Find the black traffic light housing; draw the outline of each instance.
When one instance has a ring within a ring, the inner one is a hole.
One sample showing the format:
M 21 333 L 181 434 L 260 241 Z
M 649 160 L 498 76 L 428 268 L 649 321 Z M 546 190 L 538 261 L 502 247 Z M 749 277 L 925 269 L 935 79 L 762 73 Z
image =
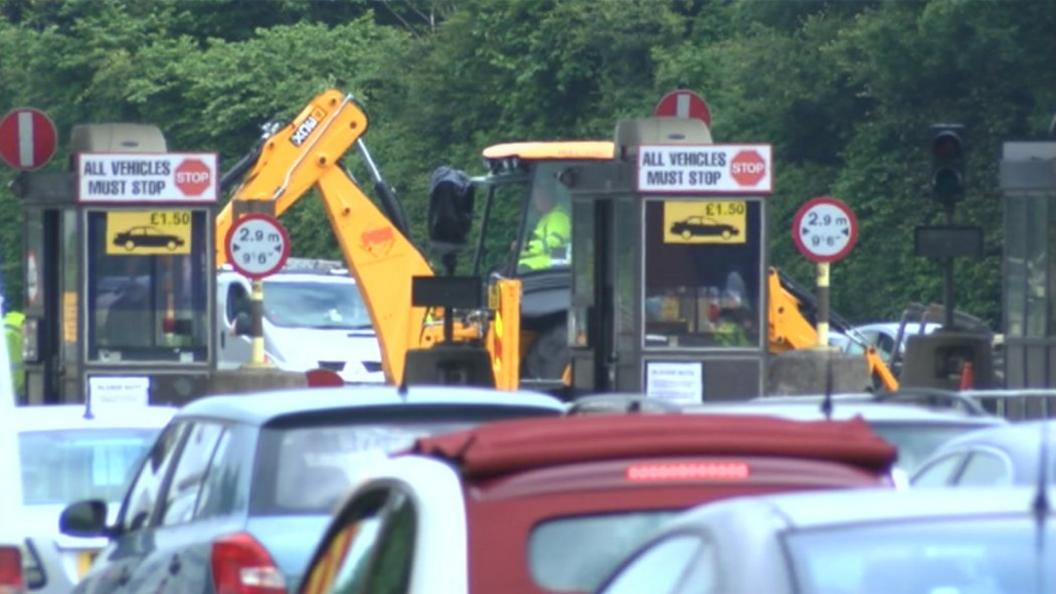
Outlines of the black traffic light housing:
M 962 124 L 933 124 L 931 128 L 932 188 L 935 199 L 945 204 L 950 204 L 963 200 L 965 192 L 964 159 L 964 148 L 961 134 L 964 128 Z

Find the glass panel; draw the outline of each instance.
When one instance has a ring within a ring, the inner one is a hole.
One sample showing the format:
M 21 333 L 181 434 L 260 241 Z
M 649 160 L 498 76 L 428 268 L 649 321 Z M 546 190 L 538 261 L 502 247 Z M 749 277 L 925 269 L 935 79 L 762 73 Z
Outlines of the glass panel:
M 625 557 L 665 520 L 675 515 L 675 511 L 647 511 L 630 513 L 566 517 L 545 521 L 534 528 L 529 538 L 529 566 L 533 579 L 541 588 L 551 591 L 593 591 L 621 560 Z
M 522 211 L 528 187 L 529 178 L 522 175 L 516 175 L 503 178 L 489 186 L 485 186 L 492 195 L 492 205 L 486 221 L 483 217 L 483 210 L 486 203 L 486 197 L 477 195 L 474 202 L 476 213 L 483 226 L 483 249 L 479 273 L 486 276 L 496 272 L 504 274 L 514 265 L 513 261 L 516 254 L 516 242 L 523 215 Z
M 959 425 L 955 423 L 942 423 L 929 425 L 921 423 L 892 423 L 876 422 L 872 424 L 873 430 L 890 443 L 894 444 L 898 449 L 898 457 L 897 466 L 908 472 L 913 472 L 920 463 L 929 456 L 940 446 L 952 438 L 972 430 L 980 429 L 983 425 L 975 424 Z
M 103 430 L 64 430 L 27 432 L 19 435 L 19 443 L 24 503 L 28 505 L 49 504 L 67 504 L 77 500 L 98 499 L 113 503 L 119 502 L 138 463 L 157 435 L 158 431 L 142 429 L 107 429 Z
M 419 437 L 466 428 L 474 423 L 467 421 L 439 421 L 412 423 L 379 423 L 338 426 L 313 426 L 284 429 L 271 428 L 263 430 L 257 457 L 258 463 L 253 481 L 252 512 L 256 515 L 268 515 L 326 513 L 348 491 L 356 464 L 391 451 L 407 448 Z M 313 489 L 305 490 L 304 485 L 312 485 Z
M 761 208 L 760 203 L 736 199 L 696 201 L 669 199 L 649 201 L 646 205 L 644 267 L 645 343 L 646 348 L 727 348 L 731 347 L 762 348 L 759 324 L 761 254 Z
M 540 162 L 534 167 L 528 214 L 520 243 L 521 247 L 517 266 L 518 272 L 526 272 L 557 269 L 569 269 L 571 261 L 571 212 L 570 208 L 571 196 L 568 188 L 558 181 L 557 175 L 575 162 Z
M 195 423 L 183 449 L 167 491 L 162 523 L 168 525 L 183 523 L 192 519 L 200 490 L 206 478 L 211 458 L 224 428 L 219 424 L 199 421 Z
M 305 281 L 301 282 L 275 281 L 264 281 L 264 315 L 272 323 L 279 326 L 313 329 L 366 329 L 372 327 L 370 317 L 356 284 L 351 282 L 326 282 L 325 277 L 319 282 Z
M 942 458 L 930 464 L 925 468 L 921 469 L 912 479 L 911 484 L 916 487 L 942 487 L 949 486 L 953 473 L 958 469 L 964 458 L 963 454 L 953 454 Z
M 638 594 L 647 592 L 653 594 L 667 594 L 676 590 L 687 567 L 695 561 L 695 554 L 702 544 L 698 537 L 691 535 L 677 535 L 657 543 L 636 558 L 616 576 L 614 580 L 604 589 L 603 594 Z
M 158 361 L 203 362 L 207 360 L 208 335 L 207 331 L 208 271 L 211 252 L 206 244 L 207 230 L 206 211 L 150 212 L 87 212 L 88 242 L 88 308 L 89 358 L 98 361 Z M 148 221 L 152 215 L 164 214 L 186 224 L 185 239 L 177 233 L 163 233 L 171 228 L 163 226 L 160 232 L 131 224 L 131 218 L 117 219 L 116 214 L 139 215 Z
M 371 575 L 370 563 L 378 547 L 383 521 L 383 508 L 388 491 L 376 490 L 359 495 L 348 507 L 353 510 L 352 517 L 342 518 L 345 525 L 324 544 L 324 551 L 309 569 L 301 591 L 305 594 L 352 594 L 367 593 L 366 588 Z
M 987 452 L 975 452 L 970 457 L 966 465 L 962 471 L 957 481 L 957 486 L 995 486 L 1011 484 L 1011 469 L 1003 458 Z
M 1048 226 L 1047 207 L 1048 198 L 1044 196 L 1031 198 L 1028 207 L 1028 230 L 1026 262 L 1027 272 L 1027 295 L 1026 336 L 1044 337 L 1047 327 L 1047 280 L 1046 276 L 1048 263 L 1047 252 L 1047 230 Z
M 1006 218 L 1005 241 L 1006 259 L 1005 263 L 1006 277 L 1005 281 L 1006 301 L 1005 306 L 1006 332 L 1009 337 L 1020 337 L 1025 335 L 1026 300 L 1026 243 L 1027 239 L 1026 216 L 1027 198 L 1010 198 L 1005 199 L 1005 214 Z
M 786 541 L 798 586 L 796 591 L 805 594 L 840 592 L 854 592 L 862 594 L 983 592 L 998 594 L 1018 594 L 1041 591 L 1037 579 L 1045 572 L 1044 580 L 1052 585 L 1056 563 L 1056 547 L 1045 547 L 1043 556 L 1037 551 L 1038 531 L 1025 509 L 1021 519 L 1014 520 L 979 517 L 965 520 L 935 520 L 909 521 L 883 525 L 855 525 L 823 530 L 790 533 Z M 1046 525 L 1045 542 L 1051 542 L 1056 535 L 1056 528 L 1051 522 Z
M 151 448 L 125 501 L 121 517 L 122 526 L 125 531 L 136 530 L 143 527 L 151 520 L 160 495 L 161 487 L 182 438 L 186 431 L 187 423 L 179 422 L 166 427 Z

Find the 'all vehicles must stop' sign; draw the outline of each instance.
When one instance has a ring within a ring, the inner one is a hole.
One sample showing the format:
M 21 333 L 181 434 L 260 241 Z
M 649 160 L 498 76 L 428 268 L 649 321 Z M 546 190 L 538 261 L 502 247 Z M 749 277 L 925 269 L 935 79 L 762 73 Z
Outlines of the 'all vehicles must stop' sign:
M 794 216 L 792 227 L 793 240 L 800 252 L 810 260 L 816 263 L 831 263 L 844 258 L 851 250 L 856 242 L 858 231 L 857 220 L 852 210 L 842 201 L 828 196 L 814 198 L 803 204 Z
M 711 144 L 707 145 L 641 145 L 638 149 L 638 191 L 644 193 L 712 194 L 739 194 L 766 195 L 772 192 L 773 167 L 772 160 L 772 146 L 764 144 Z
M 77 153 L 78 196 L 79 202 L 112 203 L 172 202 L 179 203 L 211 203 L 217 201 L 218 191 L 217 155 L 209 153 Z

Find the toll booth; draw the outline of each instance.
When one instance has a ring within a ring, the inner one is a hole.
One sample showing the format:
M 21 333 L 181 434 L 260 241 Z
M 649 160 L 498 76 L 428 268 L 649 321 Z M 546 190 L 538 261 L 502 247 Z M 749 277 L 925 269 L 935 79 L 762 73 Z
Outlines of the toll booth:
M 561 173 L 560 180 L 572 190 L 572 251 L 573 283 L 569 330 L 573 391 L 577 394 L 604 392 L 632 392 L 679 402 L 756 397 L 764 393 L 767 370 L 766 200 L 771 184 L 770 145 L 714 145 L 706 123 L 693 119 L 662 117 L 623 121 L 617 126 L 613 161 L 577 165 Z
M 1000 184 L 1003 195 L 1004 227 L 1003 283 L 1004 383 L 1007 388 L 1053 387 L 1056 381 L 1056 256 L 1056 141 L 1004 142 L 1000 173 Z
M 70 163 L 67 171 L 21 173 L 13 187 L 23 206 L 25 304 L 24 345 L 26 400 L 31 403 L 121 402 L 182 403 L 207 393 L 210 374 L 215 370 L 214 295 L 215 291 L 213 223 L 217 193 L 217 155 L 204 153 L 169 153 L 162 133 L 154 126 L 125 124 L 75 125 L 70 136 Z

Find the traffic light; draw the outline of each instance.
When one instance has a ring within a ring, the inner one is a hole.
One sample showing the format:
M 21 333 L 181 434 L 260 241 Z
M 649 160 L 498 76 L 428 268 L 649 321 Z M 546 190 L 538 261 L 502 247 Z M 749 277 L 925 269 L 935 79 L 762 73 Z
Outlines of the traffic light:
M 960 133 L 964 129 L 962 124 L 936 124 L 931 126 L 932 136 L 931 146 L 932 160 L 932 187 L 935 198 L 944 203 L 951 203 L 963 200 L 965 191 L 964 174 L 964 156 L 963 145 Z

